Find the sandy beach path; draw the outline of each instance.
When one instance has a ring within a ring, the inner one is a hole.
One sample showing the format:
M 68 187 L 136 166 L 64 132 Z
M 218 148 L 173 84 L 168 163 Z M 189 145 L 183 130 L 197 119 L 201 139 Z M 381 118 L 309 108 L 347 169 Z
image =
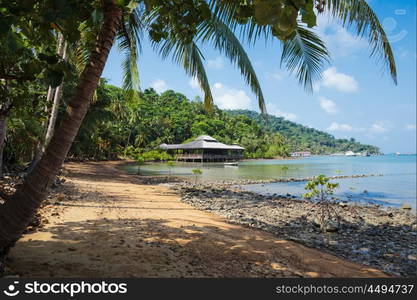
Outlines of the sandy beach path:
M 225 219 L 210 213 L 198 210 L 180 201 L 180 195 L 164 186 L 140 184 L 140 180 L 124 173 L 118 166 L 121 162 L 66 163 L 67 180 L 62 187 L 64 191 L 42 209 L 42 214 L 49 222 L 36 232 L 24 235 L 11 251 L 8 268 L 23 277 L 301 277 L 385 277 L 384 273 L 366 266 L 351 262 L 293 242 L 284 240 L 266 232 L 228 223 Z

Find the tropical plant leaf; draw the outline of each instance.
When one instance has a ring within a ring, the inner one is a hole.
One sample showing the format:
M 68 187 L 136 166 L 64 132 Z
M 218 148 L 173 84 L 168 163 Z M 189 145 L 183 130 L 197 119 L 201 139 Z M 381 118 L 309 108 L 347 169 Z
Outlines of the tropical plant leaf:
M 125 15 L 122 24 L 121 29 L 117 37 L 119 50 L 125 54 L 122 62 L 123 74 L 123 88 L 126 92 L 127 96 L 132 99 L 136 99 L 139 97 L 138 93 L 140 89 L 140 85 L 139 72 L 137 63 L 138 57 L 138 51 L 140 48 L 141 32 L 142 28 L 139 16 L 135 9 L 132 13 Z
M 196 38 L 201 40 L 202 43 L 211 42 L 216 49 L 225 54 L 230 61 L 239 68 L 242 75 L 245 79 L 247 84 L 249 85 L 256 96 L 257 96 L 259 107 L 262 113 L 266 113 L 265 101 L 261 87 L 255 71 L 247 54 L 240 42 L 233 32 L 226 24 L 216 17 L 214 15 L 213 18 L 202 24 L 201 28 L 199 29 L 200 35 Z
M 383 61 L 387 64 L 392 78 L 397 85 L 397 76 L 396 65 L 392 49 L 387 36 L 378 18 L 368 3 L 364 0 L 327 0 L 327 7 L 332 16 L 340 19 L 343 25 L 347 27 L 354 27 L 358 36 L 367 36 L 368 41 L 372 49 L 371 52 L 371 56 L 376 56 L 378 60 Z
M 328 51 L 323 41 L 314 32 L 303 26 L 299 25 L 296 31 L 295 37 L 293 39 L 283 42 L 283 49 L 281 57 L 281 65 L 284 65 L 286 69 L 293 73 L 296 73 L 300 85 L 304 86 L 308 91 L 312 91 L 314 82 L 321 78 L 323 66 L 324 66 L 325 62 L 329 62 L 330 56 Z
M 175 62 L 183 67 L 188 75 L 197 79 L 201 88 L 205 94 L 204 101 L 205 109 L 209 111 L 213 111 L 213 99 L 209 83 L 203 62 L 204 58 L 200 50 L 194 42 L 186 43 L 179 39 L 175 39 L 171 37 L 171 38 L 164 40 L 159 43 L 154 42 L 154 46 L 159 49 L 159 54 L 165 59 L 170 55 Z

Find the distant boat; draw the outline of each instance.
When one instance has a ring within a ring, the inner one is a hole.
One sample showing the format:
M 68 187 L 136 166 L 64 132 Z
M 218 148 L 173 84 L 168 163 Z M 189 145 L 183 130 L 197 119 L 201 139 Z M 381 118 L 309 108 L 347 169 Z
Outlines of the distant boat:
M 347 151 L 345 154 L 345 156 L 356 156 L 356 154 L 352 151 Z
M 402 154 L 400 152 L 396 152 L 396 153 L 394 154 L 398 156 Z
M 231 162 L 227 163 L 224 163 L 224 166 L 227 167 L 238 167 L 238 162 Z

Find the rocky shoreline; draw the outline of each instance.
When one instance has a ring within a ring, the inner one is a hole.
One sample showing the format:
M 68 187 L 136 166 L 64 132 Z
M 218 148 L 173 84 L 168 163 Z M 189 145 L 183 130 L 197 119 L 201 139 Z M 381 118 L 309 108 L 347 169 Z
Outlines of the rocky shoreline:
M 331 230 L 322 230 L 318 224 L 317 207 L 313 202 L 294 198 L 294 196 L 266 196 L 242 190 L 237 187 L 235 182 L 225 182 L 214 184 L 205 183 L 196 185 L 184 182 L 169 184 L 182 194 L 182 201 L 200 209 L 212 212 L 227 218 L 230 222 L 240 224 L 267 231 L 289 240 L 293 240 L 311 247 L 317 248 L 342 257 L 380 269 L 392 275 L 405 277 L 416 276 L 417 252 L 416 247 L 417 231 L 416 214 L 412 210 L 387 207 L 382 207 L 378 205 L 360 205 L 356 203 L 334 202 L 331 207 L 337 211 L 341 219 L 340 224 Z M 249 183 L 240 181 L 240 185 Z
M 223 186 L 241 185 L 256 184 L 266 184 L 277 183 L 300 182 L 306 182 L 314 179 L 314 177 L 297 178 L 293 177 L 294 178 L 286 178 L 264 179 L 242 179 L 217 181 L 213 182 L 217 185 L 220 184 Z M 331 180 L 338 179 L 355 178 L 374 177 L 378 177 L 385 176 L 382 174 L 360 174 L 358 175 L 345 175 L 331 176 L 327 177 Z

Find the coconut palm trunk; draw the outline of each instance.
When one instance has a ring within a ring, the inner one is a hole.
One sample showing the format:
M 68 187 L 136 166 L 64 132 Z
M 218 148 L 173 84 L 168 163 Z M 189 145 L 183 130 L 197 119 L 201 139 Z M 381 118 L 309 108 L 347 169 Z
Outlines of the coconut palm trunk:
M 22 186 L 19 187 L 13 196 L 0 207 L 0 257 L 6 255 L 8 250 L 20 236 L 45 197 L 49 188 L 54 180 L 60 169 L 82 122 L 89 108 L 93 94 L 96 89 L 117 32 L 121 23 L 122 13 L 122 9 L 113 2 L 117 1 L 103 1 L 103 11 L 104 19 L 94 47 L 91 51 L 89 59 L 80 77 L 75 93 L 68 106 L 59 128 L 55 132 L 41 159 L 34 169 L 27 177 Z

